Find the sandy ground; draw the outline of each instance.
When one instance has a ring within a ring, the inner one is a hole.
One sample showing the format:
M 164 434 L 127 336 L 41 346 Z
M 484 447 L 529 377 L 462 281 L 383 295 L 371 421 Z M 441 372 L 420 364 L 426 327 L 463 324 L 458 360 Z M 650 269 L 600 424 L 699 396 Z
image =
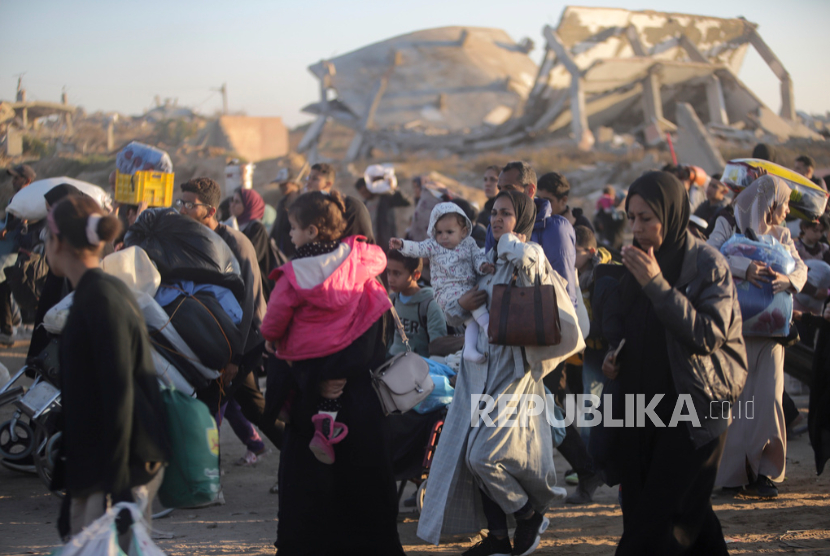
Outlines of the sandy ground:
M 254 467 L 237 467 L 231 463 L 245 451 L 226 424 L 221 431 L 225 475 L 222 480 L 226 505 L 197 510 L 176 510 L 169 517 L 154 521 L 158 545 L 170 556 L 274 554 L 278 497 L 268 491 L 277 479 L 278 452 L 274 450 Z M 813 453 L 805 434 L 789 442 L 787 478 L 780 488 L 781 494 L 777 499 L 763 502 L 716 493 L 713 502 L 728 541 L 731 554 L 777 554 L 830 555 L 830 478 L 826 472 L 822 477 L 815 477 Z M 37 476 L 22 474 L 0 467 L 0 555 L 47 554 L 59 544 L 55 525 L 59 508 L 59 500 L 48 492 Z M 623 529 L 616 488 L 602 487 L 595 496 L 595 504 L 574 507 L 557 501 L 547 512 L 551 524 L 537 553 L 541 555 L 612 554 Z M 437 547 L 422 543 L 416 536 L 417 513 L 403 508 L 399 518 L 399 530 L 405 550 L 409 555 L 460 554 L 470 545 L 469 538 L 454 538 Z M 25 345 L 19 344 L 14 349 L 0 351 L 0 359 L 13 373 L 24 363 Z M 11 412 L 8 407 L 0 409 L 0 422 L 9 419 Z M 556 466 L 560 473 L 568 466 L 557 453 Z M 806 398 L 795 399 L 800 406 L 806 407 Z

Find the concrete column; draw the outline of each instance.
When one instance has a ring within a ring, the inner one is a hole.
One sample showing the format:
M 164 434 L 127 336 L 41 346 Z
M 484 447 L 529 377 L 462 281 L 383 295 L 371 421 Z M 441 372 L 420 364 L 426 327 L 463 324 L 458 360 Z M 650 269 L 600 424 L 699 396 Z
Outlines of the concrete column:
M 572 76 L 572 79 L 570 91 L 571 101 L 570 105 L 572 117 L 571 126 L 573 137 L 577 144 L 580 150 L 590 150 L 595 143 L 595 139 L 588 126 L 588 121 L 582 77 Z
M 706 90 L 708 107 L 710 118 L 710 123 L 724 125 L 729 125 L 721 82 L 717 76 L 712 74 L 706 83 Z

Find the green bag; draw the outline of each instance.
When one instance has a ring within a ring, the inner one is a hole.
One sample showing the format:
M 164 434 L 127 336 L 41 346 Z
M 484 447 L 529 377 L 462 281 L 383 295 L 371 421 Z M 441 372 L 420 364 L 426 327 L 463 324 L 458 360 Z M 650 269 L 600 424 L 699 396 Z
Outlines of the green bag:
M 167 411 L 167 423 L 172 452 L 170 461 L 165 471 L 163 482 L 158 492 L 159 501 L 167 508 L 191 507 L 209 502 L 216 498 L 220 487 L 219 454 L 219 433 L 214 419 L 204 403 L 174 389 L 162 389 L 162 397 Z

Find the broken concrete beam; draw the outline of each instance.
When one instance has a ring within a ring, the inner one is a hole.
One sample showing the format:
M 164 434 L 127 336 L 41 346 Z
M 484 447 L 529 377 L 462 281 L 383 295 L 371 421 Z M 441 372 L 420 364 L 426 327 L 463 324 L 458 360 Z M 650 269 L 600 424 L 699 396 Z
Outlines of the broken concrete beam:
M 702 63 L 710 63 L 710 61 L 704 56 L 693 42 L 682 32 L 678 37 L 679 44 L 687 53 L 691 61 Z
M 791 77 L 781 62 L 772 50 L 765 42 L 758 33 L 756 29 L 752 29 L 749 39 L 750 43 L 764 60 L 781 82 L 781 117 L 792 122 L 796 120 L 796 114 L 794 96 Z
M 710 124 L 728 125 L 728 120 L 722 86 L 720 81 L 714 73 L 707 79 L 706 88 L 707 101 L 709 112 Z
M 297 148 L 297 152 L 301 153 L 305 152 L 318 142 L 321 134 L 328 118 L 328 116 L 322 113 L 311 125 L 304 135 Z
M 637 30 L 633 25 L 629 25 L 625 30 L 625 34 L 634 52 L 636 57 L 644 57 L 648 55 L 647 51 L 643 46 L 640 40 L 639 34 Z
M 676 115 L 678 126 L 678 132 L 675 147 L 679 162 L 688 165 L 695 165 L 701 167 L 709 174 L 722 172 L 726 164 L 705 127 L 689 103 L 677 103 L 676 108 Z

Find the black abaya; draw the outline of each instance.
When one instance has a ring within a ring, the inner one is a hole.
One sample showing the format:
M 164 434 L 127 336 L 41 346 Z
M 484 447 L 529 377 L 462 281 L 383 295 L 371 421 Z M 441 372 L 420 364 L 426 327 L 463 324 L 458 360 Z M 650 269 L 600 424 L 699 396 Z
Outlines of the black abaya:
M 344 350 L 326 357 L 295 362 L 289 371 L 296 387 L 290 410 L 290 419 L 280 457 L 279 480 L 280 496 L 277 547 L 278 556 L 307 555 L 404 555 L 397 531 L 397 497 L 388 444 L 387 424 L 377 396 L 370 382 L 369 370 L 383 363 L 385 356 L 381 318 L 370 329 Z M 348 382 L 341 397 L 342 407 L 336 419 L 349 427 L 348 437 L 334 447 L 336 461 L 329 466 L 318 461 L 308 446 L 315 431 L 310 418 L 317 412 L 319 400 L 318 387 L 320 380 L 347 378 Z

